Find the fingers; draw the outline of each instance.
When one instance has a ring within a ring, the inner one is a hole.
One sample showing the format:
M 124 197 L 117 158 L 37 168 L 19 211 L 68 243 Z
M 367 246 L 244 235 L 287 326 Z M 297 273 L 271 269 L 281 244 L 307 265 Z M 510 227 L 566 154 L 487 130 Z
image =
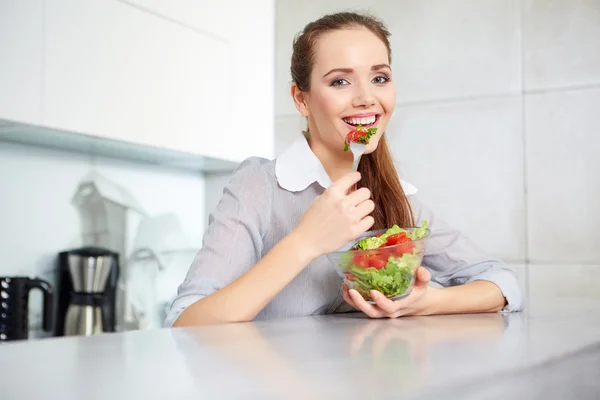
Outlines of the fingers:
M 360 232 L 359 235 L 367 231 L 373 226 L 375 221 L 373 217 L 369 215 L 369 216 L 364 217 L 360 222 L 357 228 L 357 231 Z
M 356 308 L 363 312 L 368 316 L 372 318 L 383 318 L 387 316 L 385 312 L 378 308 L 366 302 L 360 294 L 354 289 L 350 289 L 349 292 L 350 297 L 354 303 Z
M 347 196 L 346 200 L 348 204 L 354 206 L 359 205 L 364 202 L 370 199 L 371 195 L 371 191 L 367 188 L 363 187 L 355 191 L 348 195 Z
M 375 290 L 371 290 L 371 296 L 376 303 L 379 308 L 387 314 L 391 315 L 395 313 L 399 310 L 399 304 L 387 298 L 381 293 Z
M 418 268 L 416 272 L 415 287 L 424 287 L 428 285 L 431 279 L 431 274 L 428 270 L 421 266 Z
M 353 172 L 343 176 L 343 177 L 332 183 L 329 189 L 335 191 L 340 191 L 345 195 L 355 184 L 359 182 L 361 178 L 361 174 L 358 172 Z M 354 194 L 358 192 L 358 191 L 352 193 Z
M 375 209 L 375 205 L 373 201 L 371 200 L 366 200 L 359 204 L 355 207 L 354 211 L 358 217 L 362 219 L 364 217 L 370 214 Z
M 348 285 L 343 284 L 342 287 L 343 293 L 342 291 L 343 298 L 349 305 L 358 310 L 358 308 L 355 304 L 351 297 L 350 298 L 349 290 L 347 286 Z

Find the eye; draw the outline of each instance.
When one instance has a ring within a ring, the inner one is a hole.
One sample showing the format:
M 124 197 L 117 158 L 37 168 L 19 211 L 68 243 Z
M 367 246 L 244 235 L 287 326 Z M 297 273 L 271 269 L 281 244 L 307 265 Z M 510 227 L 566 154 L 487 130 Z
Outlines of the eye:
M 390 79 L 389 77 L 382 75 L 381 75 L 374 78 L 373 81 L 376 84 L 383 84 L 387 83 Z
M 330 86 L 345 86 L 349 84 L 347 80 L 343 79 L 337 79 L 332 82 Z

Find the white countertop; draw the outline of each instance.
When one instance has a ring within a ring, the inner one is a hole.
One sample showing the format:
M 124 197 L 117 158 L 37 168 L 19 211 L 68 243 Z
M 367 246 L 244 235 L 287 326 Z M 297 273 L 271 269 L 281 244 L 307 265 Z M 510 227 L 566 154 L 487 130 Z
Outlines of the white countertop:
M 581 300 L 530 310 L 525 313 L 415 317 L 392 320 L 369 320 L 357 314 L 306 318 L 183 329 L 166 329 L 110 334 L 86 338 L 56 338 L 0 345 L 0 399 L 7 399 L 206 399 L 247 398 L 260 399 L 381 398 L 518 399 L 533 398 L 600 398 L 600 303 Z

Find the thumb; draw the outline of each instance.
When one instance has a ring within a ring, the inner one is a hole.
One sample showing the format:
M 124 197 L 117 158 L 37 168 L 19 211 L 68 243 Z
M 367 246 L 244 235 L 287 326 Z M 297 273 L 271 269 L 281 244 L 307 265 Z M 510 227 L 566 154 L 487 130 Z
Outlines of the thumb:
M 419 266 L 416 273 L 415 287 L 424 287 L 428 285 L 431 279 L 431 274 L 428 270 L 421 266 Z

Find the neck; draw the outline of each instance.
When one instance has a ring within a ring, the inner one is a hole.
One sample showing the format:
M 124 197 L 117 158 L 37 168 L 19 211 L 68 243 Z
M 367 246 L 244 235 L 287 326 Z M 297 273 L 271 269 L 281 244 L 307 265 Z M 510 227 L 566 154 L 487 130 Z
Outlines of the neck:
M 315 140 L 309 136 L 308 143 L 311 149 L 320 161 L 332 182 L 334 182 L 346 174 L 352 171 L 353 158 L 351 152 L 334 152 L 325 146 L 320 140 Z

